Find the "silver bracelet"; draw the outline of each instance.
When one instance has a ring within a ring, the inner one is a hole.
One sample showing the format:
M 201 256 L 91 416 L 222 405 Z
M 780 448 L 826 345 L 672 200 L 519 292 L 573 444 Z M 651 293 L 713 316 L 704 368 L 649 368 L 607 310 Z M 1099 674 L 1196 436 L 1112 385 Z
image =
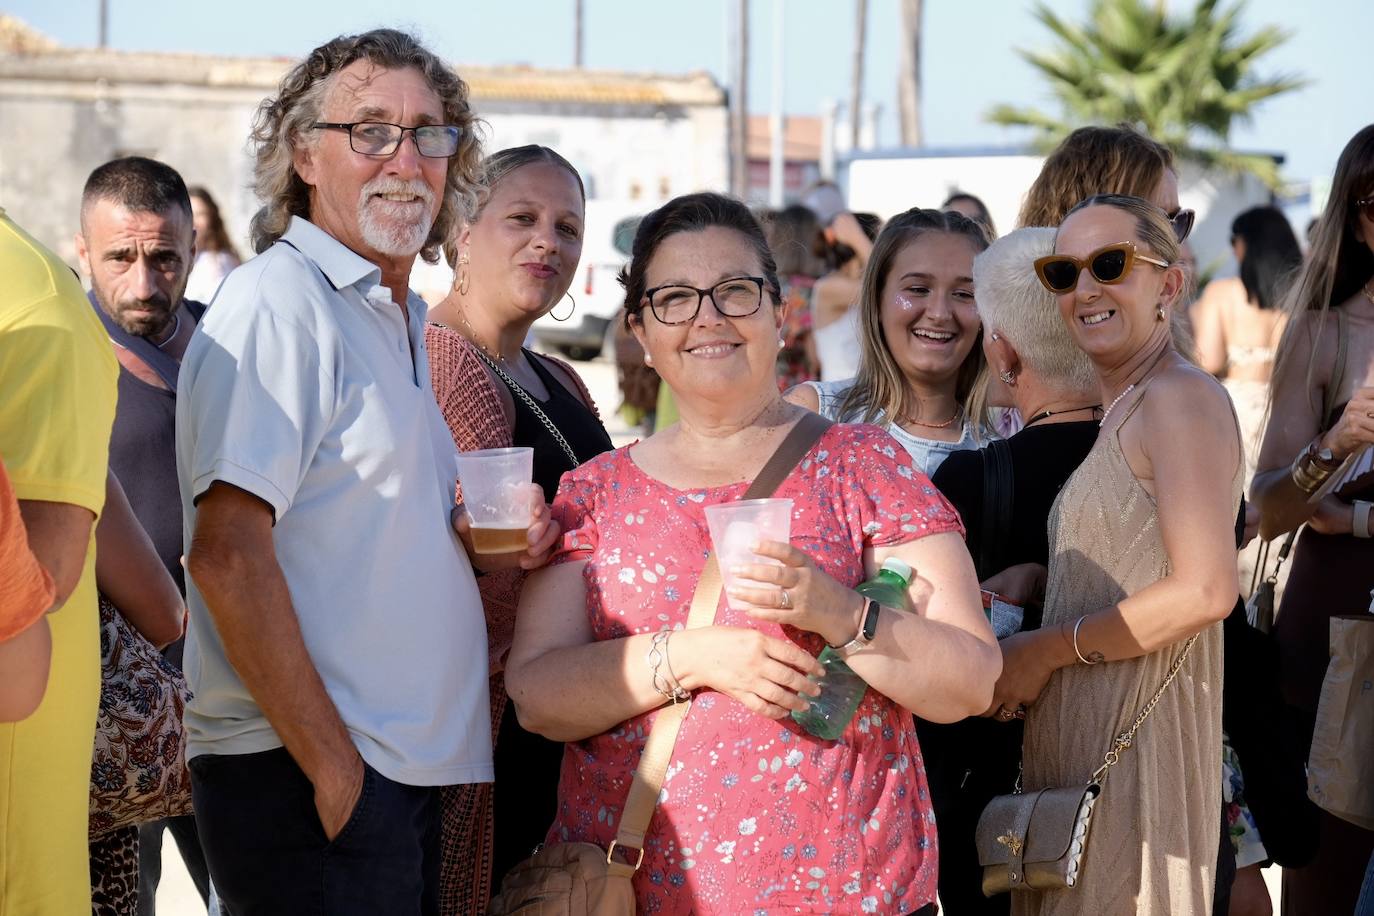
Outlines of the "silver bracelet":
M 1073 628 L 1072 635 L 1073 648 L 1077 657 L 1081 663 L 1089 666 L 1098 664 L 1105 660 L 1103 653 L 1095 651 L 1090 653 L 1086 658 L 1079 648 L 1078 641 L 1079 631 L 1087 615 L 1083 615 L 1078 618 Z
M 1374 502 L 1359 500 L 1354 500 L 1352 508 L 1352 533 L 1354 537 L 1367 539 L 1372 536 L 1370 525 L 1371 510 L 1374 509 Z
M 672 674 L 671 664 L 667 662 L 667 644 L 673 632 L 672 630 L 661 630 L 653 635 L 650 649 L 646 657 L 646 661 L 650 668 L 653 685 L 656 691 L 669 700 L 675 703 L 690 698 L 690 694 L 683 689 Z M 660 673 L 660 666 L 667 663 L 668 677 L 664 678 Z

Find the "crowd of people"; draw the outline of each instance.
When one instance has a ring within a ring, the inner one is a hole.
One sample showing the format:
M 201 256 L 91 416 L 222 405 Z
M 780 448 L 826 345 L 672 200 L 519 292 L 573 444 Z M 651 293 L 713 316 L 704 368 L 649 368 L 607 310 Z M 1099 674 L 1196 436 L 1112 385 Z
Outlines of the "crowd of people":
M 1283 865 L 1283 914 L 1374 914 L 1374 833 L 1310 803 L 1303 775 L 1326 664 L 1328 619 L 1369 605 L 1374 425 L 1374 124 L 1347 144 L 1306 257 L 1281 211 L 1262 206 L 1237 215 L 1231 233 L 1240 275 L 1196 289 L 1172 151 L 1129 126 L 1078 128 L 1047 158 L 1011 232 L 999 238 L 984 203 L 965 190 L 883 220 L 839 207 L 833 186 L 769 215 L 718 192 L 681 195 L 642 218 L 624 273 L 623 347 L 661 380 L 656 431 L 616 449 L 576 368 L 528 347 L 531 325 L 565 299 L 581 259 L 587 194 L 575 165 L 543 145 L 484 152 L 465 82 L 411 35 L 379 30 L 327 41 L 292 68 L 255 119 L 253 256 L 241 261 L 212 198 L 164 162 L 125 156 L 95 168 L 83 192 L 75 250 L 90 287 L 0 210 L 0 914 L 153 913 L 167 829 L 210 913 L 516 913 L 571 893 L 604 896 L 598 913 L 1269 914 L 1262 866 Z M 455 471 L 455 453 L 515 446 L 533 450 L 523 550 L 481 552 Z M 790 539 L 749 544 L 757 562 L 719 568 L 706 510 L 761 495 L 790 500 Z M 1273 634 L 1247 621 L 1238 549 L 1299 532 Z M 827 685 L 837 656 L 867 687 L 838 740 L 818 738 L 797 721 Z M 408 288 L 416 257 L 453 268 L 452 290 L 431 306 Z M 912 573 L 900 607 L 859 588 L 886 566 Z

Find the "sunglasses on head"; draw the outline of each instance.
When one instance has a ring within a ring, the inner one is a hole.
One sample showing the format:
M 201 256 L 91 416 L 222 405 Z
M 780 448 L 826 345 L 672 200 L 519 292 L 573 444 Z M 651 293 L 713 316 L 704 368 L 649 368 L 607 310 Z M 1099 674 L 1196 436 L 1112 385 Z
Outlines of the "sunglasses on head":
M 1196 215 L 1193 209 L 1180 209 L 1167 215 L 1177 241 L 1181 244 L 1190 234 L 1193 228 Z
M 1133 242 L 1125 241 L 1099 248 L 1083 259 L 1067 255 L 1051 255 L 1039 258 L 1033 263 L 1036 273 L 1041 282 L 1049 291 L 1059 294 L 1070 292 L 1076 288 L 1082 270 L 1087 269 L 1099 284 L 1109 285 L 1122 283 L 1138 260 L 1166 269 L 1170 265 L 1166 262 L 1140 254 Z

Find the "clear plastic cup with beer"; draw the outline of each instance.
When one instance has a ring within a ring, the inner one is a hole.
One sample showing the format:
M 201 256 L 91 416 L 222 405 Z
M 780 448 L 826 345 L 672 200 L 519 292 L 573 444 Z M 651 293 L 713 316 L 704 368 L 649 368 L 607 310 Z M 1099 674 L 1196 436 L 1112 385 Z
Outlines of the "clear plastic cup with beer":
M 527 532 L 532 522 L 533 512 L 530 484 L 532 480 L 532 447 L 512 447 L 461 452 L 456 455 L 457 471 L 464 507 L 469 517 L 474 551 L 479 554 L 503 554 L 525 551 L 528 547 Z

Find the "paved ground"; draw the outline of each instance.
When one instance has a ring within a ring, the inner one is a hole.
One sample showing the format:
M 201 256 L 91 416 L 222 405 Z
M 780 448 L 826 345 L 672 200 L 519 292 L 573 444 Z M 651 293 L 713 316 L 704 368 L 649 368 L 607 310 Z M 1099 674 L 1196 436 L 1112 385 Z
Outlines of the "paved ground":
M 179 856 L 175 843 L 168 838 L 163 847 L 163 876 L 158 895 L 158 911 L 161 916 L 203 916 L 204 908 Z M 627 428 L 615 412 L 619 402 L 614 366 L 611 362 L 600 359 L 593 361 L 575 363 L 575 367 L 590 390 L 615 444 L 619 446 L 632 441 L 639 436 L 638 432 Z M 1277 912 L 1279 869 L 1271 868 L 1264 871 Z

